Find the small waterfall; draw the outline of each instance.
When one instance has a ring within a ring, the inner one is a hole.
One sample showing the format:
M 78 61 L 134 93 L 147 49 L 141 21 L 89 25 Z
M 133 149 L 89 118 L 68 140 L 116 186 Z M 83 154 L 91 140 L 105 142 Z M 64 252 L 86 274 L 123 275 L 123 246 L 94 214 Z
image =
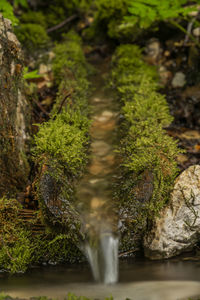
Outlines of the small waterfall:
M 106 284 L 110 284 L 115 283 L 118 281 L 118 238 L 116 237 L 111 233 L 102 233 L 96 243 L 89 243 L 89 242 L 85 245 L 85 249 L 86 255 L 90 264 L 94 278 L 97 282 L 102 282 Z
M 90 160 L 88 164 L 87 170 L 77 186 L 77 204 L 81 218 L 81 231 L 85 239 L 84 245 L 80 245 L 81 249 L 87 257 L 91 267 L 95 281 L 110 284 L 117 282 L 118 278 L 118 249 L 117 226 L 118 218 L 115 209 L 113 193 L 113 184 L 115 180 L 116 169 L 118 168 L 118 161 L 115 150 L 116 130 L 119 118 L 118 109 L 118 104 L 114 101 L 113 92 L 104 89 L 107 70 L 108 65 L 107 61 L 99 60 L 96 65 L 98 71 L 92 80 L 93 84 L 96 89 L 90 100 L 91 110 L 91 117 L 92 121 L 90 129 L 91 142 L 90 147 Z

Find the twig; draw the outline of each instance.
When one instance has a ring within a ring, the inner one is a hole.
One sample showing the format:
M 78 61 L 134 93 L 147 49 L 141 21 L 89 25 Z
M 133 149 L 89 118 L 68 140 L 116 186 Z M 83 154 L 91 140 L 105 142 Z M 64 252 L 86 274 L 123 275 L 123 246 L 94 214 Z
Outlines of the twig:
M 59 114 L 60 113 L 65 102 L 68 97 L 70 97 L 73 92 L 73 90 L 69 92 L 68 92 L 67 96 L 66 94 L 62 101 L 58 110 L 57 114 Z
M 76 15 L 73 15 L 66 19 L 60 23 L 52 27 L 47 29 L 47 33 L 49 33 L 61 28 L 68 23 L 72 21 L 78 17 L 77 13 Z
M 44 109 L 40 103 L 38 103 L 34 98 L 33 101 L 44 114 L 49 117 L 49 113 Z
M 191 22 L 188 23 L 187 28 L 187 33 L 184 40 L 184 46 L 189 40 L 189 38 L 191 35 L 192 28 L 194 23 L 196 19 L 196 17 L 192 19 Z
M 127 251 L 125 252 L 120 253 L 118 256 L 118 257 L 122 257 L 122 256 L 126 255 L 137 252 L 138 250 L 139 252 L 139 248 L 135 248 L 137 249 Z
M 199 47 L 200 47 L 200 45 L 196 39 L 195 39 L 191 33 L 189 34 L 185 28 L 178 23 L 172 20 L 170 20 L 170 23 L 174 26 L 178 28 L 180 30 L 187 35 L 188 35 L 189 38 Z

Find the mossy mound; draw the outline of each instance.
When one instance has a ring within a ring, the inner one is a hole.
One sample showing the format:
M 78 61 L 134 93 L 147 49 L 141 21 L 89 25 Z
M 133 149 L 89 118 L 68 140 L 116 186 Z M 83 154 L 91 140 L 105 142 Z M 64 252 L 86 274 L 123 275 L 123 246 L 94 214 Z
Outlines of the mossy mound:
M 4 197 L 0 199 L 0 212 L 1 210 L 0 219 L 0 237 L 1 235 L 0 244 L 0 263 L 1 269 L 3 269 L 13 273 L 26 270 L 32 259 L 33 249 L 31 246 L 30 237 L 30 230 L 25 225 L 20 217 L 20 213 L 21 205 L 14 199 L 9 199 L 9 200 Z
M 35 137 L 35 146 L 33 152 L 39 167 L 39 171 L 37 183 L 37 194 L 43 214 L 43 218 L 46 224 L 48 224 L 52 230 L 58 233 L 66 233 L 71 236 L 72 244 L 75 244 L 74 240 L 77 236 L 76 244 L 82 240 L 80 232 L 80 218 L 74 206 L 75 200 L 75 191 L 76 185 L 86 166 L 88 159 L 88 147 L 89 139 L 88 132 L 90 123 L 88 119 L 88 99 L 89 83 L 87 78 L 88 74 L 88 68 L 81 46 L 81 39 L 74 32 L 70 32 L 65 36 L 63 44 L 58 44 L 55 48 L 55 58 L 53 62 L 53 70 L 56 82 L 58 86 L 58 94 L 51 113 L 51 117 L 49 121 L 40 125 L 38 133 Z
M 45 48 L 48 44 L 50 40 L 50 39 L 46 32 L 44 27 L 39 24 L 32 23 L 28 23 L 26 24 L 22 24 L 15 29 L 15 33 L 22 45 L 28 50 L 32 52 L 35 51 Z
M 0 233 L 2 237 L 0 240 L 0 257 L 1 269 L 14 273 L 24 271 L 32 264 L 43 262 L 53 262 L 55 263 L 72 262 L 83 260 L 83 256 L 79 248 L 83 238 L 80 229 L 81 224 L 79 215 L 74 206 L 75 200 L 75 190 L 76 184 L 83 172 L 87 162 L 89 138 L 88 132 L 90 123 L 88 119 L 88 97 L 89 83 L 87 78 L 89 69 L 82 51 L 81 39 L 74 33 L 70 32 L 64 39 L 63 44 L 55 46 L 55 51 L 56 55 L 53 63 L 54 75 L 58 89 L 58 93 L 49 120 L 39 126 L 38 133 L 35 138 L 35 145 L 32 153 L 38 169 L 37 177 L 34 183 L 37 188 L 35 191 L 35 200 L 39 202 L 39 210 L 36 216 L 32 219 L 30 224 L 24 221 L 21 212 L 22 207 L 16 200 L 8 199 L 4 199 L 0 200 L 0 208 L 1 214 L 0 223 Z M 41 232 L 33 232 L 31 224 L 37 222 L 38 219 L 43 225 Z
M 54 231 L 47 227 L 41 232 L 34 232 L 34 225 L 40 221 L 41 215 L 40 211 L 35 211 L 35 217 L 27 220 L 23 218 L 23 207 L 14 199 L 8 199 L 4 197 L 0 199 L 0 208 L 1 212 L 0 219 L 0 233 L 1 237 L 0 242 L 0 270 L 12 273 L 25 272 L 31 265 L 43 262 L 50 263 L 60 263 L 69 262 L 71 263 L 83 260 L 83 255 L 77 246 L 80 242 L 80 234 L 77 236 L 77 229 L 73 226 L 63 233 L 56 232 L 56 227 Z
M 46 18 L 44 14 L 40 11 L 29 11 L 23 14 L 22 15 L 20 19 L 20 22 L 25 24 L 38 24 L 45 28 L 47 27 L 46 20 Z
M 122 228 L 121 249 L 126 250 L 137 248 L 141 241 L 142 235 L 147 229 L 147 225 L 167 202 L 172 188 L 173 183 L 178 171 L 176 161 L 176 157 L 179 152 L 176 141 L 167 135 L 164 127 L 168 126 L 172 120 L 166 100 L 158 91 L 159 86 L 156 82 L 156 70 L 143 62 L 140 49 L 134 45 L 121 45 L 117 49 L 113 57 L 112 62 L 113 69 L 112 74 L 112 86 L 116 90 L 122 105 L 122 111 L 124 119 L 122 126 L 126 133 L 122 138 L 118 151 L 121 158 L 121 168 L 120 181 L 116 195 L 118 202 L 122 224 Z

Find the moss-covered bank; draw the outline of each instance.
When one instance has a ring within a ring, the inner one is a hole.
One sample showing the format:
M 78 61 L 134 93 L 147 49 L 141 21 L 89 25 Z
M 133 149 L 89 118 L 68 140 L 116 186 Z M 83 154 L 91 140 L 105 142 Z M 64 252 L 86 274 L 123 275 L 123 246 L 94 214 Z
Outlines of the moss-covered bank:
M 42 217 L 45 224 L 56 234 L 64 234 L 69 244 L 77 248 L 82 239 L 80 232 L 80 220 L 79 215 L 75 208 L 75 190 L 77 182 L 82 174 L 88 161 L 88 146 L 89 140 L 88 131 L 89 127 L 88 112 L 88 99 L 89 87 L 88 76 L 89 68 L 86 62 L 82 49 L 82 45 L 80 37 L 74 32 L 69 32 L 64 38 L 63 43 L 57 45 L 54 50 L 55 56 L 53 63 L 53 69 L 55 80 L 58 86 L 58 91 L 56 100 L 52 110 L 50 120 L 40 125 L 38 133 L 35 137 L 35 146 L 33 152 L 36 161 L 38 165 L 38 172 L 36 197 L 39 201 L 39 205 L 42 212 Z M 63 254 L 68 261 L 80 260 L 80 255 L 74 249 L 70 255 L 65 246 L 64 252 L 68 252 L 68 258 Z
M 167 203 L 173 183 L 178 171 L 176 163 L 176 157 L 179 152 L 176 141 L 167 135 L 164 128 L 170 124 L 172 120 L 165 97 L 158 92 L 159 87 L 157 75 L 155 69 L 142 61 L 141 50 L 135 45 L 128 44 L 119 46 L 116 50 L 112 60 L 112 86 L 116 91 L 121 102 L 123 118 L 122 127 L 123 133 L 118 151 L 121 158 L 121 162 L 120 179 L 118 185 L 116 194 L 122 223 L 121 232 L 121 250 L 127 251 L 137 249 L 141 242 L 143 233 L 147 230 L 155 215 L 158 215 L 161 208 Z
M 50 120 L 40 125 L 38 133 L 35 138 L 35 147 L 33 152 L 40 169 L 38 179 L 38 197 L 40 200 L 41 207 L 45 206 L 48 210 L 47 217 L 49 220 L 49 214 L 53 215 L 52 222 L 55 226 L 55 218 L 66 227 L 69 216 L 70 207 L 74 200 L 74 188 L 77 180 L 81 175 L 87 163 L 87 152 L 89 139 L 88 134 L 89 125 L 88 114 L 88 91 L 89 83 L 87 78 L 88 72 L 88 68 L 81 47 L 81 40 L 73 31 L 66 35 L 65 40 L 62 44 L 58 44 L 55 48 L 55 58 L 53 64 L 53 70 L 56 81 L 58 85 L 58 93 L 51 114 Z M 66 211 L 68 212 L 66 217 Z
M 81 176 L 88 161 L 89 128 L 88 111 L 89 113 L 88 100 L 89 85 L 88 76 L 90 68 L 86 62 L 82 49 L 82 43 L 80 37 L 74 32 L 69 32 L 63 39 L 62 43 L 56 45 L 54 49 L 55 55 L 53 63 L 53 71 L 55 80 L 58 90 L 54 105 L 49 120 L 39 125 L 39 129 L 34 139 L 34 144 L 32 152 L 34 162 L 35 162 L 37 176 L 33 184 L 33 190 L 35 190 L 35 200 L 39 205 L 34 217 L 28 223 L 21 215 L 23 209 L 16 200 L 8 199 L 4 198 L 0 199 L 1 222 L 0 233 L 2 237 L 0 240 L 0 264 L 2 269 L 13 273 L 26 270 L 30 265 L 42 262 L 47 262 L 62 263 L 79 261 L 84 258 L 79 248 L 83 238 L 80 232 L 80 218 L 75 206 L 75 192 L 76 184 Z M 38 232 L 33 232 L 33 224 L 37 224 L 42 222 L 43 228 Z
M 87 163 L 89 137 L 88 134 L 89 125 L 88 114 L 88 101 L 89 83 L 87 78 L 89 69 L 84 56 L 80 37 L 74 32 L 69 32 L 64 38 L 63 43 L 57 45 L 54 50 L 55 56 L 53 63 L 53 70 L 55 79 L 58 86 L 58 93 L 51 114 L 50 120 L 40 125 L 38 133 L 35 138 L 35 146 L 33 152 L 39 168 L 37 182 L 37 191 L 36 196 L 39 201 L 44 223 L 49 226 L 51 231 L 58 234 L 63 233 L 67 235 L 68 243 L 78 247 L 82 238 L 80 231 L 80 219 L 74 205 L 75 201 L 75 188 L 78 180 L 82 174 Z M 73 250 L 72 256 L 68 258 L 70 262 L 80 258 L 80 253 L 76 258 L 77 252 Z

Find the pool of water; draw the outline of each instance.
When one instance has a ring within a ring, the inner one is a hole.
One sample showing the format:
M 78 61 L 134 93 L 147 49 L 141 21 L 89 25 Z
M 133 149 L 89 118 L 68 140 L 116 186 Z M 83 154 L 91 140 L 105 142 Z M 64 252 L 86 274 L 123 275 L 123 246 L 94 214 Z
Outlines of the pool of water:
M 190 261 L 170 260 L 161 262 L 144 260 L 123 260 L 120 262 L 119 283 L 112 285 L 107 285 L 95 284 L 92 278 L 91 272 L 87 264 L 68 266 L 50 266 L 30 269 L 26 274 L 19 274 L 12 276 L 0 273 L 0 291 L 4 291 L 12 296 L 27 298 L 33 296 L 45 295 L 51 297 L 62 299 L 70 292 L 78 295 L 82 295 L 97 299 L 103 299 L 108 296 L 112 295 L 117 300 L 125 300 L 126 298 L 138 300 L 165 300 L 187 299 L 189 296 L 200 295 L 200 261 Z

